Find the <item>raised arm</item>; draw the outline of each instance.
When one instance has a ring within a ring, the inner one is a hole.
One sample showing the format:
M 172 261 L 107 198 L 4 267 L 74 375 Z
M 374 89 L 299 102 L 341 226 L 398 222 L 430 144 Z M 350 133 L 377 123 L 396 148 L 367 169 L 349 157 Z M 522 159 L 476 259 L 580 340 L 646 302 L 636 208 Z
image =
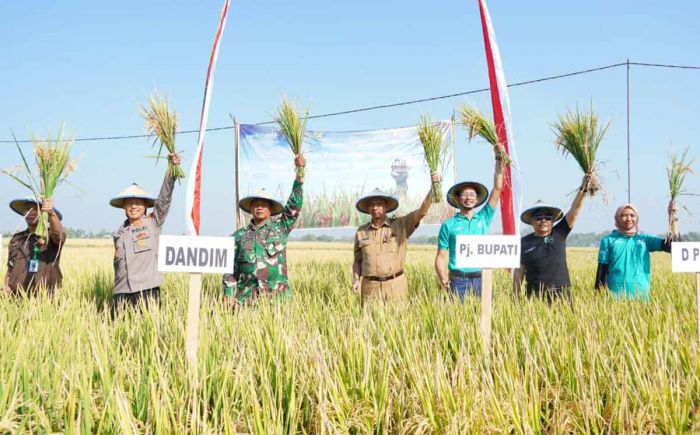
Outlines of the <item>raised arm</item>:
M 303 204 L 303 184 L 304 178 L 298 172 L 293 184 L 292 191 L 286 203 L 281 216 L 280 221 L 282 229 L 287 236 L 292 230 L 301 212 Z M 298 154 L 295 158 L 295 165 L 297 168 L 301 167 L 305 167 L 306 163 L 304 157 Z
M 440 175 L 435 172 L 431 173 L 431 188 L 428 192 L 421 205 L 416 211 L 416 212 L 412 214 L 414 219 L 413 226 L 417 226 L 420 222 L 427 214 L 432 204 L 431 197 L 432 183 L 438 182 L 442 181 Z
M 488 202 L 488 204 L 495 210 L 498 206 L 503 186 L 503 174 L 504 164 L 501 157 L 497 154 L 495 158 L 495 162 L 494 179 L 493 186 Z
M 176 178 L 169 176 L 167 172 L 160 190 L 159 195 L 155 202 L 152 215 L 156 222 L 158 228 L 162 227 L 168 214 L 172 199 L 172 195 Z M 175 153 L 171 153 L 168 158 L 170 163 L 175 164 L 180 164 L 181 160 L 180 156 Z
M 42 199 L 41 211 L 48 214 L 49 222 L 48 236 L 57 245 L 61 245 L 65 240 L 65 233 L 61 222 L 54 208 L 54 202 L 50 197 Z
M 565 218 L 570 229 L 574 227 L 574 226 L 586 196 L 586 192 L 585 187 L 587 184 L 590 177 L 586 174 L 583 179 L 581 186 L 580 186 L 572 203 L 570 210 L 566 213 Z

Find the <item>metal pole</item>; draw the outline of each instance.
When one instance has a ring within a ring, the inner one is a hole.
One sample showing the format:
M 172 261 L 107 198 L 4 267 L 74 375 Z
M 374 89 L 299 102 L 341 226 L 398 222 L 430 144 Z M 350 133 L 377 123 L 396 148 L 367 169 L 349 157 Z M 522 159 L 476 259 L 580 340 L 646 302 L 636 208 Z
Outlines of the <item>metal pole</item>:
M 455 129 L 456 115 L 453 109 L 450 128 L 451 134 L 452 158 L 453 179 L 453 183 L 458 183 L 457 176 L 457 160 L 456 137 L 456 127 Z
M 625 66 L 627 66 L 626 73 L 626 87 L 627 131 L 627 198 L 627 202 L 631 204 L 631 166 L 630 143 L 630 63 L 628 58 Z
M 239 174 L 240 170 L 239 151 L 239 141 L 240 125 L 235 117 L 233 118 L 234 124 L 234 148 L 235 170 L 235 202 L 234 204 L 236 216 L 236 229 L 239 229 L 241 226 L 241 213 L 238 206 L 240 198 L 240 183 Z

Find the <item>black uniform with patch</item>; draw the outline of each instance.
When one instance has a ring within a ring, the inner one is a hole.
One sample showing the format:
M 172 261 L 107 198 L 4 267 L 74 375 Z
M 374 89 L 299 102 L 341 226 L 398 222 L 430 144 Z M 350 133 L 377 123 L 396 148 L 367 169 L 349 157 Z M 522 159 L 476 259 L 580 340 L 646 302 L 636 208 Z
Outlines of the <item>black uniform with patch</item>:
M 542 289 L 559 290 L 570 286 L 570 281 L 566 258 L 566 240 L 571 230 L 565 218 L 552 227 L 551 235 L 544 237 L 540 237 L 533 233 L 523 237 L 521 243 L 521 264 L 526 268 L 527 296 L 540 295 Z

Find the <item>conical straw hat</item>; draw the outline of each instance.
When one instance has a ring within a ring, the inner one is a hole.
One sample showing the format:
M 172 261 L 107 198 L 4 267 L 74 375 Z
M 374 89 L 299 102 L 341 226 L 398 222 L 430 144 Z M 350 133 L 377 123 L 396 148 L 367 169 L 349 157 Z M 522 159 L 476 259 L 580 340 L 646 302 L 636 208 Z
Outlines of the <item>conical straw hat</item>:
M 531 224 L 532 218 L 537 214 L 541 212 L 545 212 L 549 214 L 553 217 L 553 221 L 555 222 L 559 220 L 563 217 L 563 213 L 561 209 L 552 205 L 545 203 L 539 199 L 533 206 L 525 210 L 521 215 L 521 221 L 527 224 Z
M 141 199 L 145 201 L 147 209 L 154 206 L 155 200 L 150 194 L 135 183 L 134 183 L 126 189 L 110 200 L 110 205 L 117 208 L 123 208 L 125 199 Z
M 251 210 L 251 203 L 255 200 L 264 200 L 270 202 L 270 212 L 272 216 L 282 213 L 283 209 L 282 203 L 271 194 L 271 193 L 264 189 L 259 189 L 255 194 L 247 196 L 243 198 L 239 201 L 239 207 L 245 212 L 250 214 Z
M 37 203 L 35 199 L 30 197 L 20 198 L 12 200 L 9 205 L 11 209 L 20 215 L 25 216 L 31 207 L 37 207 Z M 62 215 L 59 210 L 54 208 L 54 211 L 60 220 L 62 220 Z
M 371 192 L 358 200 L 356 204 L 357 210 L 365 214 L 369 214 L 368 206 L 368 202 L 373 199 L 381 199 L 385 200 L 387 204 L 387 208 L 386 213 L 390 213 L 396 210 L 399 206 L 399 202 L 397 198 L 376 188 Z

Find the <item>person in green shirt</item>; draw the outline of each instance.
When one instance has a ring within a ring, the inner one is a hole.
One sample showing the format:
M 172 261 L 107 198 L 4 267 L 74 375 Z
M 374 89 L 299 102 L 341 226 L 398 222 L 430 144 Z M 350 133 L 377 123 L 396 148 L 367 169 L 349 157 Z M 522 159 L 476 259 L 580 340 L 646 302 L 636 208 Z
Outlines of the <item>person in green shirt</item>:
M 252 216 L 250 223 L 234 233 L 235 246 L 234 273 L 224 275 L 223 280 L 225 302 L 237 305 L 246 304 L 261 296 L 287 298 L 290 294 L 287 270 L 287 259 L 286 251 L 287 239 L 300 215 L 303 203 L 303 176 L 298 174 L 293 184 L 292 191 L 285 207 L 265 190 L 239 200 L 239 207 Z M 295 160 L 295 167 L 305 167 L 306 162 L 302 155 L 296 155 Z
M 438 248 L 435 260 L 435 267 L 440 283 L 444 290 L 452 292 L 463 299 L 466 294 L 470 293 L 480 297 L 481 293 L 481 269 L 456 268 L 456 240 L 458 235 L 488 235 L 489 227 L 499 201 L 503 183 L 503 162 L 497 154 L 495 160 L 494 185 L 490 195 L 487 188 L 482 184 L 470 181 L 457 183 L 448 190 L 447 197 L 448 203 L 460 211 L 442 224 L 438 236 Z M 476 208 L 486 203 L 482 209 L 477 212 Z
M 660 251 L 671 252 L 671 239 L 665 239 L 639 231 L 638 226 L 639 217 L 636 207 L 631 204 L 625 204 L 616 209 L 615 220 L 616 229 L 601 240 L 598 257 L 598 266 L 596 276 L 596 289 L 601 290 L 607 287 L 613 296 L 631 298 L 648 299 L 651 275 L 650 252 Z M 669 214 L 677 209 L 675 202 L 670 202 L 668 208 Z

